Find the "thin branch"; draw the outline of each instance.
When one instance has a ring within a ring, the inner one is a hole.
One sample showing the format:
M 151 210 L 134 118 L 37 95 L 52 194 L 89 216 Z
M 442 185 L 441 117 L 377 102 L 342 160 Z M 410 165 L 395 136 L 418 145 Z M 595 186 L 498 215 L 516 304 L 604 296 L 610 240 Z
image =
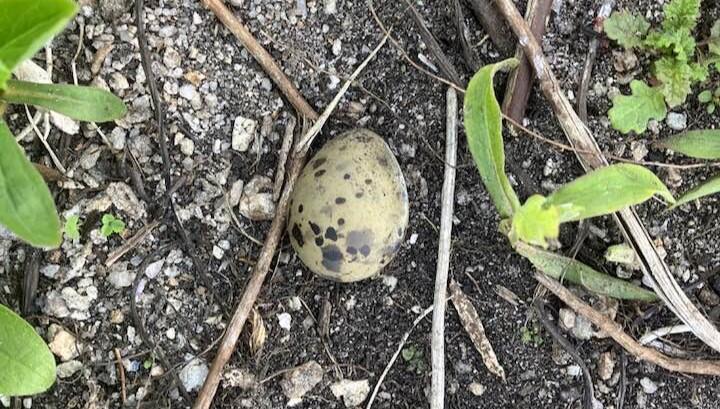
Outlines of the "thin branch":
M 539 272 L 535 272 L 534 277 L 538 281 L 577 313 L 583 316 L 607 334 L 628 352 L 639 359 L 646 361 L 671 371 L 689 374 L 720 376 L 720 361 L 696 360 L 688 360 L 672 358 L 641 345 L 626 333 L 618 324 L 594 309 L 579 298 L 557 281 Z
M 288 100 L 302 116 L 306 117 L 312 120 L 317 120 L 318 115 L 293 84 L 283 72 L 281 68 L 267 51 L 254 37 L 246 26 L 225 6 L 221 0 L 201 0 L 201 2 L 213 12 L 216 16 L 236 37 L 256 60 L 275 83 Z
M 444 332 L 448 275 L 450 260 L 456 168 L 457 144 L 457 92 L 452 88 L 448 88 L 447 92 L 446 127 L 446 162 L 441 199 L 442 203 L 437 265 L 434 294 L 434 308 L 432 326 L 431 353 L 432 375 L 430 405 L 431 409 L 442 409 L 444 405 L 445 382 L 444 377 L 445 373 Z
M 604 20 L 608 18 L 612 12 L 615 0 L 604 0 L 598 12 L 594 21 L 593 28 L 595 34 L 592 38 L 590 42 L 578 91 L 578 114 L 581 120 L 586 123 L 588 119 L 587 106 L 587 96 L 590 82 L 600 40 L 599 35 L 602 31 Z

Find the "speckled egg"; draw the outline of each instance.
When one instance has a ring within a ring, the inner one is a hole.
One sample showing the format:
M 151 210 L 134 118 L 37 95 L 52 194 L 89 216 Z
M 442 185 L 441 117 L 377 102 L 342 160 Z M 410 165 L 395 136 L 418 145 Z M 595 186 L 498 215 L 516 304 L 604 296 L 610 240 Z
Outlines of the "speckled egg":
M 288 227 L 291 242 L 301 260 L 314 272 L 322 277 L 341 282 L 353 282 L 377 275 L 392 259 L 398 251 L 403 240 L 408 223 L 409 211 L 407 188 L 399 165 L 388 146 L 380 136 L 366 129 L 355 129 L 338 136 L 326 143 L 306 165 L 298 180 L 291 199 Z

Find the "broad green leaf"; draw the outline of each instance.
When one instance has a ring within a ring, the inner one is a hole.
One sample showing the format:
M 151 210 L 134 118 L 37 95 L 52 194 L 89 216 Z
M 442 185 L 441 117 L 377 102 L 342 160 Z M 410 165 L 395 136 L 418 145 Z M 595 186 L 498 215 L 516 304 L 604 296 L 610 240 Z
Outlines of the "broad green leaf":
M 651 88 L 641 81 L 635 80 L 630 83 L 632 95 L 618 95 L 613 98 L 613 107 L 609 110 L 608 115 L 614 128 L 624 134 L 634 131 L 639 134 L 643 133 L 647 127 L 647 123 L 652 119 L 661 120 L 665 118 L 667 111 L 663 95 L 658 88 Z
M 604 21 L 603 28 L 608 37 L 627 49 L 639 47 L 643 46 L 643 39 L 651 26 L 644 17 L 632 14 L 626 11 L 612 13 L 612 15 Z
M 558 280 L 565 280 L 583 287 L 590 291 L 600 294 L 619 299 L 649 301 L 654 301 L 658 298 L 653 292 L 642 288 L 629 282 L 599 272 L 579 261 L 546 251 L 519 241 L 515 247 L 516 251 L 531 262 L 537 269 L 549 276 Z
M 713 98 L 713 93 L 709 90 L 705 90 L 698 95 L 698 101 L 705 104 L 709 103 Z
M 518 60 L 513 58 L 481 68 L 470 81 L 464 98 L 464 120 L 469 148 L 485 185 L 501 217 L 508 218 L 520 207 L 520 202 L 510 184 L 505 172 L 505 158 L 502 134 L 502 120 L 500 106 L 496 98 L 493 86 L 493 78 L 495 73 L 500 70 L 512 68 L 518 65 Z
M 60 32 L 75 14 L 77 6 L 73 0 L 0 0 L 0 89 L 4 88 L 5 81 L 9 78 L 9 73 L 22 61 L 30 58 L 56 34 Z
M 0 369 L 0 395 L 11 396 L 24 396 L 37 394 L 45 391 L 51 387 L 55 380 L 56 369 L 54 357 L 43 340 L 29 324 L 8 308 L 0 304 Z
M 700 12 L 701 0 L 672 0 L 664 6 L 663 11 L 664 15 L 663 24 L 663 29 L 667 31 L 676 31 L 682 29 L 686 29 L 690 31 L 695 28 Z
M 720 130 L 711 129 L 690 131 L 670 137 L 658 143 L 660 146 L 691 157 L 701 159 L 720 159 Z
M 559 209 L 555 206 L 547 204 L 545 197 L 536 194 L 530 197 L 523 206 L 519 208 L 512 219 L 512 226 L 510 236 L 511 243 L 519 239 L 527 243 L 547 248 L 548 245 L 546 239 L 558 239 L 560 220 Z
M 671 53 L 676 61 L 687 63 L 690 58 L 695 54 L 696 43 L 691 33 L 687 28 L 674 31 L 652 31 L 646 38 L 644 42 L 645 46 L 664 53 Z
M 18 145 L 4 121 L 0 119 L 0 223 L 6 227 L 20 238 L 37 247 L 57 247 L 61 242 L 60 223 L 51 194 L 42 177 Z
M 692 84 L 699 81 L 704 81 L 708 75 L 708 71 L 705 66 L 698 64 L 692 64 L 672 58 L 667 57 L 663 57 L 654 64 L 655 75 L 661 83 L 659 89 L 665 98 L 665 100 L 670 107 L 674 107 L 683 104 L 691 91 Z
M 613 213 L 627 207 L 644 202 L 656 194 L 662 197 L 670 203 L 675 203 L 674 198 L 665 185 L 649 170 L 641 166 L 633 164 L 616 164 L 594 170 L 563 186 L 549 196 L 547 200 L 548 204 L 557 206 L 560 212 L 560 222 L 576 221 Z
M 669 208 L 673 209 L 679 206 L 703 197 L 711 195 L 720 192 L 720 176 L 717 176 L 709 180 L 692 189 L 681 196 L 674 205 Z
M 118 119 L 124 116 L 127 110 L 121 99 L 109 92 L 98 88 L 59 84 L 43 84 L 12 80 L 8 80 L 6 91 L 0 93 L 0 99 L 9 103 L 28 104 L 45 108 L 78 120 L 93 122 L 103 122 Z

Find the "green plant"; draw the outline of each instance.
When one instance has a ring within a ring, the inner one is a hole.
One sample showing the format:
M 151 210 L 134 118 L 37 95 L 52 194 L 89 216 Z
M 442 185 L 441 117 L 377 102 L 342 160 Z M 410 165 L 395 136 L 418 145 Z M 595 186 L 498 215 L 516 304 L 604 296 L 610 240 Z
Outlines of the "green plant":
M 539 330 L 535 325 L 530 327 L 526 326 L 521 327 L 521 341 L 525 344 L 532 344 L 536 347 L 541 346 L 544 342 Z
M 111 214 L 104 214 L 102 218 L 102 222 L 101 233 L 104 237 L 108 237 L 115 233 L 121 234 L 125 231 L 126 225 L 122 220 L 117 218 Z
M 61 241 L 60 221 L 50 192 L 39 173 L 24 154 L 1 115 L 7 110 L 7 104 L 27 104 L 55 111 L 78 120 L 102 122 L 120 118 L 125 114 L 126 108 L 122 101 L 110 93 L 96 88 L 64 85 L 30 83 L 10 79 L 12 71 L 25 60 L 30 58 L 46 43 L 61 30 L 76 13 L 77 6 L 72 0 L 0 0 L 0 81 L 0 192 L 0 222 L 18 237 L 34 246 L 43 247 L 57 247 Z
M 417 374 L 421 375 L 426 372 L 426 365 L 423 351 L 417 348 L 413 345 L 409 345 L 401 351 L 401 355 L 404 361 L 408 363 L 408 370 Z
M 662 120 L 668 112 L 665 105 L 658 102 L 662 100 L 671 108 L 683 104 L 691 92 L 693 84 L 707 80 L 710 65 L 718 62 L 720 55 L 720 25 L 715 23 L 708 44 L 709 57 L 702 59 L 697 57 L 697 44 L 693 34 L 700 12 L 701 0 L 671 0 L 663 9 L 663 20 L 659 28 L 652 28 L 649 22 L 641 15 L 635 15 L 625 11 L 614 12 L 604 23 L 604 29 L 608 37 L 626 49 L 648 51 L 655 59 L 652 66 L 653 82 L 658 84 L 651 87 L 640 81 L 634 81 L 631 85 L 632 96 L 619 95 L 613 99 L 613 106 L 608 115 L 614 128 L 623 133 L 634 131 L 638 133 L 644 132 L 650 119 Z
M 37 394 L 47 390 L 54 382 L 56 369 L 54 357 L 43 340 L 28 323 L 8 308 L 0 304 L 0 369 L 0 395 L 9 396 L 20 396 Z
M 508 238 L 514 249 L 542 272 L 558 279 L 565 279 L 595 292 L 618 298 L 650 301 L 656 299 L 655 294 L 628 282 L 601 273 L 577 261 L 546 251 L 550 243 L 558 239 L 560 223 L 577 221 L 613 213 L 627 207 L 641 203 L 658 194 L 670 203 L 675 203 L 674 198 L 665 186 L 653 173 L 641 166 L 630 164 L 611 165 L 591 172 L 561 187 L 546 197 L 538 194 L 533 195 L 522 205 L 505 174 L 505 159 L 502 135 L 502 120 L 499 104 L 494 93 L 493 78 L 497 71 L 514 67 L 519 63 L 516 59 L 511 59 L 483 67 L 471 80 L 465 95 L 464 105 L 465 125 L 469 148 L 485 185 L 501 217 L 500 229 Z
M 57 247 L 62 239 L 59 219 L 51 193 L 37 170 L 27 158 L 2 117 L 9 104 L 27 104 L 55 111 L 79 120 L 102 122 L 122 117 L 127 111 L 122 101 L 108 92 L 93 88 L 66 85 L 38 84 L 12 80 L 12 72 L 19 64 L 31 57 L 69 22 L 76 12 L 77 6 L 72 0 L 0 0 L 0 222 L 22 240 L 36 247 Z M 4 306 L 0 305 L 0 394 L 5 396 L 30 395 L 45 391 L 53 384 L 55 377 L 55 361 L 47 346 L 28 323 Z M 69 234 L 73 234 L 71 221 Z
M 659 142 L 658 145 L 693 158 L 715 160 L 720 159 L 720 130 L 707 129 L 703 130 L 690 131 L 671 137 Z M 671 208 L 672 209 L 695 200 L 720 192 L 720 174 L 695 187 L 683 194 Z
M 66 219 L 64 230 L 65 234 L 69 239 L 73 240 L 77 240 L 80 238 L 79 225 L 79 215 L 72 215 Z
M 716 110 L 717 106 L 720 105 L 720 87 L 718 87 L 714 90 L 706 90 L 702 92 L 698 95 L 698 101 L 702 104 L 706 104 L 706 110 L 709 114 L 713 114 Z

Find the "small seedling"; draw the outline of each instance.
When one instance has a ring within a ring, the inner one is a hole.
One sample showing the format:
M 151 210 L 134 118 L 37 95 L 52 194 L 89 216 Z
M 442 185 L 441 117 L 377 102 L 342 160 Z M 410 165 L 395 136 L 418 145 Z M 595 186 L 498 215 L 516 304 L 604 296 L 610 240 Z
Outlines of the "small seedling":
M 720 87 L 718 87 L 714 90 L 706 90 L 702 92 L 698 95 L 698 101 L 706 106 L 706 110 L 709 114 L 713 114 L 716 110 L 718 105 L 720 105 Z
M 420 375 L 426 372 L 426 364 L 424 358 L 424 354 L 422 350 L 418 349 L 413 345 L 410 345 L 403 349 L 401 353 L 403 360 L 408 363 L 408 370 L 417 374 Z
M 472 79 L 465 94 L 464 107 L 465 123 L 468 145 L 486 188 L 501 217 L 500 229 L 508 238 L 513 248 L 542 272 L 557 279 L 563 279 L 583 286 L 591 291 L 616 298 L 651 301 L 657 298 L 654 293 L 630 283 L 599 272 L 582 263 L 546 250 L 558 238 L 560 224 L 611 214 L 633 205 L 639 204 L 657 195 L 672 204 L 675 200 L 664 184 L 651 172 L 642 166 L 631 164 L 610 165 L 590 172 L 561 187 L 547 196 L 534 194 L 522 205 L 505 172 L 505 158 L 502 134 L 502 119 L 499 105 L 493 87 L 493 77 L 497 71 L 517 66 L 518 59 L 511 59 L 483 67 Z
M 126 225 L 122 220 L 117 218 L 111 214 L 104 214 L 102 218 L 102 222 L 101 233 L 103 237 L 108 237 L 115 233 L 121 235 L 125 231 Z
M 708 41 L 708 52 L 705 58 L 697 58 L 697 43 L 693 35 L 700 13 L 701 0 L 672 0 L 663 7 L 663 20 L 660 27 L 652 28 L 644 16 L 632 14 L 626 11 L 615 11 L 604 23 L 604 29 L 607 36 L 626 49 L 645 51 L 655 59 L 652 68 L 653 87 L 642 81 L 635 80 L 631 84 L 631 96 L 619 95 L 613 98 L 613 106 L 608 114 L 614 128 L 623 133 L 635 132 L 639 134 L 645 131 L 650 119 L 663 120 L 667 113 L 666 104 L 671 108 L 684 104 L 694 85 L 707 79 L 710 67 L 720 61 L 720 21 L 715 23 Z
M 72 215 L 66 219 L 64 230 L 65 234 L 69 239 L 74 240 L 79 240 L 80 236 L 79 227 L 79 215 Z
M 521 341 L 525 344 L 532 344 L 536 347 L 541 346 L 544 341 L 542 337 L 539 332 L 539 329 L 534 326 L 529 327 L 524 325 L 521 329 Z

